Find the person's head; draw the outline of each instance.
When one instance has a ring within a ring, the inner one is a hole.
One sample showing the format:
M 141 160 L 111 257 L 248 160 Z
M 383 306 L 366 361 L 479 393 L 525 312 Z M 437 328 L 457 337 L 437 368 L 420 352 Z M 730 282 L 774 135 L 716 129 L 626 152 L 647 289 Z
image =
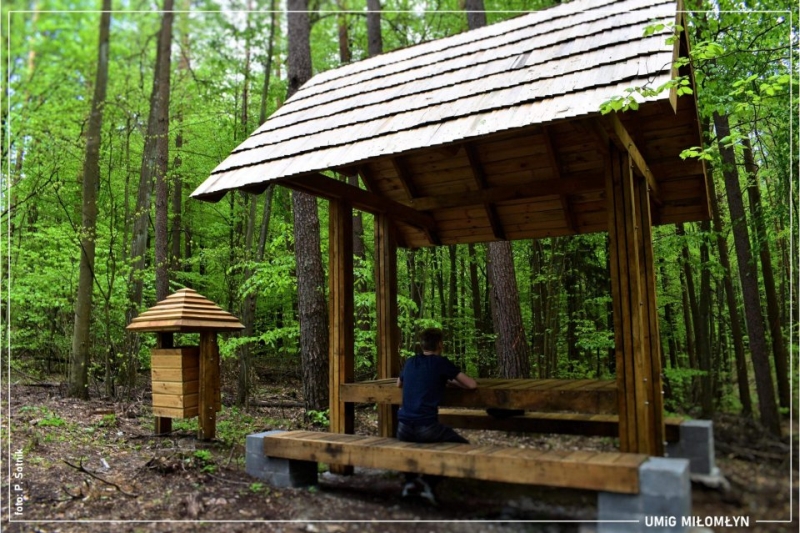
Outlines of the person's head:
M 428 328 L 423 331 L 421 335 L 421 343 L 423 351 L 430 352 L 438 352 L 442 350 L 443 335 L 442 330 L 435 328 Z

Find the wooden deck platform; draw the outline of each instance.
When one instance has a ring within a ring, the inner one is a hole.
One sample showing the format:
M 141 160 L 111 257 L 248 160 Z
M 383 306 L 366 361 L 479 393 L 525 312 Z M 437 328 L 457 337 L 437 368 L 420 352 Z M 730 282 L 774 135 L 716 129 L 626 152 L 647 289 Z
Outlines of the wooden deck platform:
M 441 405 L 448 407 L 464 407 L 485 409 L 489 407 L 543 411 L 571 411 L 585 413 L 615 414 L 618 410 L 616 381 L 612 380 L 504 379 L 477 379 L 478 387 L 475 391 L 448 387 Z M 400 405 L 402 400 L 402 390 L 396 386 L 396 378 L 354 383 L 347 383 L 340 385 L 341 400 L 345 402 L 391 404 Z
M 483 480 L 634 494 L 639 493 L 639 467 L 649 457 L 639 454 L 580 451 L 542 451 L 530 449 L 450 443 L 421 444 L 401 442 L 396 439 L 343 434 L 302 431 L 287 431 L 268 435 L 264 439 L 264 451 L 267 456 L 305 461 L 422 473 Z
M 527 412 L 523 415 L 504 419 L 494 417 L 481 410 L 452 409 L 440 409 L 439 414 L 440 422 L 451 427 L 465 429 L 565 434 L 607 437 L 619 437 L 619 421 L 617 415 L 599 414 L 564 413 Z M 665 441 L 676 442 L 680 439 L 680 425 L 683 419 L 678 417 L 665 418 Z

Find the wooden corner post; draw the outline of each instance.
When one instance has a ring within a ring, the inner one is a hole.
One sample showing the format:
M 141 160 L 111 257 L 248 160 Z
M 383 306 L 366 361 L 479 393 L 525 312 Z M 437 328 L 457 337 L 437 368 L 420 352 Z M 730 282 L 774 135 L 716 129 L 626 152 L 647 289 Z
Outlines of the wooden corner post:
M 167 417 L 155 416 L 154 421 L 154 433 L 157 435 L 163 435 L 171 433 L 172 429 L 172 419 Z M 172 332 L 158 332 L 156 336 L 156 348 L 160 349 L 165 348 L 172 348 L 174 344 L 174 337 Z
M 221 391 L 220 386 L 220 360 L 217 339 L 217 332 L 200 332 L 199 388 L 198 407 L 198 421 L 199 425 L 198 438 L 202 440 L 210 440 L 215 438 L 216 424 L 216 413 L 219 408 Z
M 340 385 L 354 382 L 354 288 L 352 218 L 352 205 L 342 200 L 330 200 L 329 216 L 329 362 L 330 366 L 329 385 L 330 432 L 354 434 L 354 404 L 342 402 Z M 339 474 L 352 474 L 353 466 L 331 465 L 331 472 Z
M 385 379 L 397 377 L 400 371 L 397 296 L 397 244 L 392 221 L 387 214 L 378 214 L 375 218 L 375 276 L 377 319 L 377 361 L 378 379 Z M 380 437 L 395 437 L 397 422 L 397 406 L 384 403 L 378 405 L 378 428 Z
M 645 180 L 635 177 L 633 162 L 628 153 L 609 143 L 606 174 L 610 245 L 611 284 L 614 318 L 620 449 L 625 452 L 662 456 L 664 452 L 664 430 L 661 388 L 661 362 L 656 307 L 649 196 Z

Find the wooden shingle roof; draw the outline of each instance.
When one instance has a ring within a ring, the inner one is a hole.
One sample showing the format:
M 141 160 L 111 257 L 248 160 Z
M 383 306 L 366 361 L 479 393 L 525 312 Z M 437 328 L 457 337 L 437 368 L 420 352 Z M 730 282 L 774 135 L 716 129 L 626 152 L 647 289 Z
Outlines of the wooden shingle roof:
M 604 201 L 603 158 L 609 141 L 626 142 L 613 133 L 615 125 L 623 127 L 651 170 L 651 188 L 657 192 L 653 213 L 656 224 L 708 218 L 708 205 L 702 164 L 678 158 L 682 149 L 701 144 L 694 97 L 676 98 L 668 92 L 640 100 L 639 112 L 621 114 L 618 121 L 598 120 L 600 104 L 632 87 L 658 87 L 673 78 L 673 59 L 687 51 L 686 36 L 666 45 L 669 28 L 645 37 L 647 25 L 674 22 L 681 16 L 674 0 L 579 0 L 468 32 L 374 57 L 315 76 L 214 170 L 192 196 L 214 201 L 233 188 L 259 192 L 273 181 L 323 197 L 345 197 L 360 209 L 388 212 L 397 220 L 401 245 L 416 246 L 551 236 L 605 230 L 607 226 Z M 356 191 L 319 173 L 328 170 L 360 176 L 367 190 Z
M 126 329 L 134 331 L 171 332 L 230 331 L 244 328 L 238 319 L 192 289 L 185 288 L 177 291 L 155 305 L 132 320 Z

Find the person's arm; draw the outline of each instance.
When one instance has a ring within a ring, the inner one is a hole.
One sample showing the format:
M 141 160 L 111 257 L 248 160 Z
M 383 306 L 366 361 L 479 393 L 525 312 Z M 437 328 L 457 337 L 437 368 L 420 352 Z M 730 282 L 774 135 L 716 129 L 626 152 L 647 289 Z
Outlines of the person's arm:
M 458 387 L 465 389 L 477 389 L 477 382 L 472 378 L 461 371 L 454 379 L 449 382 Z
M 403 386 L 403 382 L 402 377 L 399 376 L 397 379 L 397 380 L 396 384 L 398 388 L 402 388 Z

